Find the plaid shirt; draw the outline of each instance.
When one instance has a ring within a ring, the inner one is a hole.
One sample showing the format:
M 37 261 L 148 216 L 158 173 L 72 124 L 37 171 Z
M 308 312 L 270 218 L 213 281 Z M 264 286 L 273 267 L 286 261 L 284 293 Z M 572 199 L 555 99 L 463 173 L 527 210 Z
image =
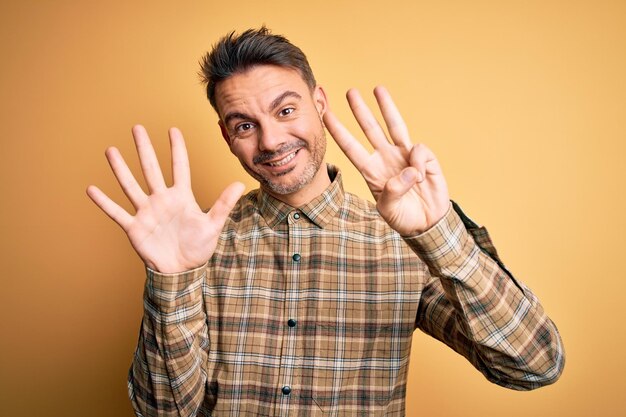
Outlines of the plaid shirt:
M 504 269 L 484 228 L 478 228 L 454 206 L 438 224 L 419 236 L 404 238 L 388 226 L 371 203 L 343 191 L 340 172 L 329 166 L 332 184 L 322 195 L 297 210 L 256 189 L 242 198 L 231 213 L 212 258 L 205 266 L 180 274 L 160 274 L 149 269 L 144 298 L 145 311 L 138 346 L 129 377 L 130 398 L 138 416 L 194 416 L 404 416 L 407 375 L 413 330 L 418 328 L 450 346 L 465 357 L 492 382 L 514 389 L 532 389 L 556 381 L 562 370 L 564 359 L 559 333 L 533 294 Z

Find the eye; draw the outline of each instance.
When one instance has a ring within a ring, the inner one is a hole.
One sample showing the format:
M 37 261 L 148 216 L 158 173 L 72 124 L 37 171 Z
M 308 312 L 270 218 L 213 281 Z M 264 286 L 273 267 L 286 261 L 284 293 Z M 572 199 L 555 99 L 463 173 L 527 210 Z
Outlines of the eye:
M 291 107 L 288 107 L 283 109 L 279 112 L 280 117 L 281 116 L 287 116 L 291 114 L 295 111 L 295 109 Z
M 248 122 L 243 122 L 245 123 L 241 123 L 235 126 L 235 131 L 238 133 L 244 133 L 248 131 L 253 128 L 253 124 Z

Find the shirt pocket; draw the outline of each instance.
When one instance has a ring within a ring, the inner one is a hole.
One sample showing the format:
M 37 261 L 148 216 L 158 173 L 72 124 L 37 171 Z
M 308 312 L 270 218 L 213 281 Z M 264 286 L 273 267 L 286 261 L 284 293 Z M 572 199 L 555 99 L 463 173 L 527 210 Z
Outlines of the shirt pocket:
M 312 397 L 316 405 L 324 412 L 332 414 L 338 410 L 342 410 L 342 415 L 346 415 L 343 410 L 358 410 L 358 415 L 378 415 L 388 405 L 399 371 L 397 357 L 403 353 L 394 351 L 394 346 L 401 344 L 394 340 L 393 310 L 374 303 L 351 304 L 345 309 L 323 308 L 317 319 L 315 328 Z

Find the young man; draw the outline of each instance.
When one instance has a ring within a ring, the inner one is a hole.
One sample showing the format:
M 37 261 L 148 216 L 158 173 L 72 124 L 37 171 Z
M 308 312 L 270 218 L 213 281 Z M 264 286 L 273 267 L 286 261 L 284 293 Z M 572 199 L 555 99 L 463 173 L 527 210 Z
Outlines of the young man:
M 137 415 L 341 415 L 403 416 L 412 332 L 417 327 L 461 353 L 492 382 L 514 389 L 532 389 L 554 382 L 563 370 L 564 356 L 558 332 L 533 294 L 504 269 L 485 230 L 474 225 L 449 199 L 446 183 L 435 156 L 423 145 L 413 145 L 400 115 L 384 87 L 374 91 L 389 132 L 390 141 L 356 90 L 348 91 L 348 101 L 357 120 L 375 150 L 369 154 L 329 111 L 324 90 L 317 85 L 303 52 L 286 40 L 262 28 L 223 38 L 205 58 L 202 65 L 209 100 L 217 112 L 224 140 L 247 172 L 260 182 L 260 188 L 242 197 L 243 185 L 236 183 L 227 188 L 206 215 L 198 206 L 191 191 L 187 156 L 181 132 L 170 129 L 174 185 L 167 188 L 145 129 L 139 126 L 132 129 L 149 192 L 145 195 L 115 148 L 105 153 L 124 191 L 137 211 L 133 217 L 93 186 L 87 192 L 97 205 L 123 228 L 147 268 L 143 324 L 129 379 L 130 396 Z M 325 127 L 367 181 L 377 205 L 343 191 L 340 170 L 325 163 Z

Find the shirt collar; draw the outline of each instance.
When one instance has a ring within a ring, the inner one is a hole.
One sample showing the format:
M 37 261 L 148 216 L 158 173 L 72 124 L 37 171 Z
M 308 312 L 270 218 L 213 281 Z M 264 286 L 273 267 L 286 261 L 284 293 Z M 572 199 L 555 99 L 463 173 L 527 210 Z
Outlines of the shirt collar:
M 273 228 L 286 219 L 290 213 L 296 210 L 303 214 L 312 222 L 320 228 L 324 228 L 335 217 L 343 203 L 344 199 L 344 192 L 341 173 L 338 168 L 330 164 L 326 166 L 331 183 L 327 189 L 321 194 L 308 203 L 298 208 L 293 207 L 273 197 L 261 189 L 258 196 L 258 209 L 268 225 Z

